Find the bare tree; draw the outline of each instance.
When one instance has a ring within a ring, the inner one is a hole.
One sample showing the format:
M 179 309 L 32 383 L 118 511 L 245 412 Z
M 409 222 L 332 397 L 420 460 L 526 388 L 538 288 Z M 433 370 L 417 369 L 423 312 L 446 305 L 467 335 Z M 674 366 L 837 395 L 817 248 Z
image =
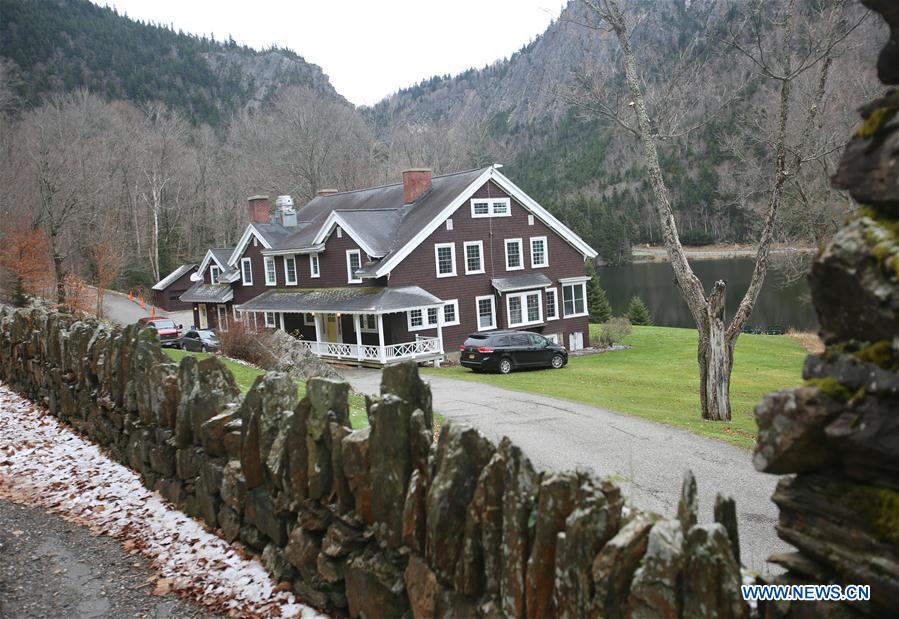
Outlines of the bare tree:
M 800 135 L 807 135 L 816 129 L 817 110 L 822 101 L 835 48 L 857 27 L 859 21 L 850 22 L 843 18 L 844 2 L 838 2 L 828 14 L 830 27 L 816 33 L 822 39 L 807 44 L 797 43 L 796 39 L 813 31 L 804 28 L 799 36 L 795 27 L 797 16 L 795 0 L 785 0 L 780 20 L 762 21 L 769 16 L 766 3 L 755 1 L 749 6 L 746 35 L 752 34 L 757 54 L 733 31 L 727 42 L 753 62 L 759 74 L 779 84 L 779 104 L 773 149 L 774 166 L 764 223 L 758 242 L 755 268 L 749 285 L 738 309 L 728 325 L 725 320 L 726 282 L 718 280 L 707 295 L 688 262 L 679 238 L 668 189 L 659 162 L 657 142 L 664 137 L 659 132 L 659 125 L 650 118 L 644 96 L 644 83 L 638 69 L 631 41 L 633 28 L 617 0 L 583 0 L 586 4 L 616 36 L 621 49 L 628 100 L 624 108 L 600 107 L 597 112 L 612 119 L 639 139 L 655 201 L 664 243 L 675 274 L 675 280 L 699 330 L 698 359 L 700 374 L 700 399 L 703 419 L 727 421 L 731 418 L 729 391 L 734 345 L 756 302 L 767 272 L 770 246 L 774 231 L 777 212 L 788 176 L 810 156 L 799 151 L 788 150 L 787 133 L 793 122 L 792 114 L 795 103 L 792 91 L 794 81 L 813 68 L 819 69 L 818 90 L 801 124 Z M 773 25 L 781 30 L 775 54 L 765 53 L 765 29 Z M 622 109 L 632 109 L 632 118 L 622 113 Z M 683 124 L 683 119 L 675 116 L 677 123 Z M 796 49 L 800 58 L 795 60 Z

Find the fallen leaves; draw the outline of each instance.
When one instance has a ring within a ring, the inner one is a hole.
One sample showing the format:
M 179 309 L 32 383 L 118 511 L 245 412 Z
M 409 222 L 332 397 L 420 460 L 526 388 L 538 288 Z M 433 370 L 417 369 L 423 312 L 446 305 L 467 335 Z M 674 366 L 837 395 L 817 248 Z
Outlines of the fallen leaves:
M 257 559 L 248 555 L 237 545 L 233 546 L 206 531 L 198 522 L 171 508 L 158 495 L 146 489 L 136 474 L 112 460 L 95 445 L 82 438 L 43 409 L 18 396 L 0 382 L 0 451 L 4 454 L 0 464 L 0 497 L 20 503 L 41 507 L 59 515 L 67 521 L 86 526 L 94 535 L 106 535 L 119 539 L 126 554 L 143 556 L 154 575 L 145 586 L 154 595 L 176 594 L 196 601 L 212 612 L 239 617 L 324 617 L 312 609 L 297 602 L 287 584 L 275 582 Z M 22 535 L 23 531 L 15 530 L 12 535 Z

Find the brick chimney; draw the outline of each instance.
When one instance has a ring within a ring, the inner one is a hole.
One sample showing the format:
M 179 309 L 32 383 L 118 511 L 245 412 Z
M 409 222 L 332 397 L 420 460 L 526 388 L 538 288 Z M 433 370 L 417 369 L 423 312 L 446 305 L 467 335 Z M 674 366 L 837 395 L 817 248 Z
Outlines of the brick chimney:
M 270 212 L 269 197 L 265 195 L 256 195 L 248 198 L 248 209 L 249 221 L 252 223 L 269 223 L 270 219 Z
M 404 204 L 410 204 L 414 202 L 431 188 L 432 170 L 429 168 L 415 168 L 403 171 L 403 184 Z
M 339 192 L 339 189 L 329 188 L 327 189 L 321 189 L 317 191 L 317 196 L 322 197 L 330 196 Z

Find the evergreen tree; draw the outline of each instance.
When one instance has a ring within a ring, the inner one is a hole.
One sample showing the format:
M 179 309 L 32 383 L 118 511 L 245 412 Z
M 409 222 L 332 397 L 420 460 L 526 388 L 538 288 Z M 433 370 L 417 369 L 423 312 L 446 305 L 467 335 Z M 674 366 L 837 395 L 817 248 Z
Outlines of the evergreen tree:
M 604 323 L 612 317 L 612 309 L 607 297 L 606 292 L 602 286 L 593 266 L 592 263 L 588 263 L 588 274 L 590 278 L 587 282 L 587 298 L 589 314 L 589 319 L 591 323 L 599 324 Z
M 640 297 L 635 295 L 630 301 L 627 312 L 627 317 L 633 325 L 652 325 L 652 317 L 647 307 Z

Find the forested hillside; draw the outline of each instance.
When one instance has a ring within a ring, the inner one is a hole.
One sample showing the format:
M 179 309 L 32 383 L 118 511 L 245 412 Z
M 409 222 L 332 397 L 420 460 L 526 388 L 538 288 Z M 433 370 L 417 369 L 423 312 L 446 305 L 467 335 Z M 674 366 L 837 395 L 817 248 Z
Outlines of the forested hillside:
M 83 87 L 109 100 L 119 99 L 139 103 L 158 101 L 182 111 L 193 121 L 218 125 L 227 121 L 230 115 L 248 105 L 263 105 L 278 91 L 286 86 L 299 85 L 339 97 L 320 68 L 306 62 L 291 50 L 275 49 L 259 52 L 230 41 L 223 44 L 208 38 L 173 31 L 164 27 L 135 21 L 85 0 L 0 0 L 0 55 L 13 63 L 16 94 L 28 105 L 37 105 L 46 94 L 69 91 Z
M 242 229 L 246 195 L 290 193 L 302 201 L 323 187 L 351 188 L 397 181 L 404 167 L 430 166 L 439 174 L 493 162 L 504 163 L 506 173 L 613 262 L 629 260 L 631 243 L 659 241 L 659 231 L 639 144 L 627 130 L 630 118 L 618 46 L 580 1 L 573 0 L 547 31 L 503 61 L 458 75 L 431 77 L 368 108 L 355 108 L 335 91 L 322 71 L 287 49 L 260 51 L 137 22 L 84 0 L 0 0 L 0 187 L 0 214 L 7 265 L 44 253 L 35 271 L 60 279 L 69 274 L 96 280 L 104 258 L 115 257 L 117 285 L 150 284 L 180 263 L 199 258 L 208 246 L 231 244 Z M 806 162 L 784 187 L 777 241 L 809 243 L 828 236 L 852 204 L 830 188 L 828 180 L 841 145 L 855 122 L 854 109 L 879 88 L 870 62 L 885 34 L 879 21 L 867 19 L 859 4 L 842 0 L 798 0 L 798 27 L 788 41 L 769 9 L 780 3 L 636 0 L 627 3 L 649 110 L 658 128 L 657 143 L 678 226 L 684 242 L 752 241 L 770 191 L 773 166 L 771 140 L 778 102 L 778 82 L 737 51 L 747 35 L 758 37 L 753 44 L 796 62 L 828 56 L 794 79 L 789 114 L 789 150 L 813 133 L 817 141 L 789 154 Z M 846 37 L 826 46 L 819 15 L 833 8 L 848 27 Z

